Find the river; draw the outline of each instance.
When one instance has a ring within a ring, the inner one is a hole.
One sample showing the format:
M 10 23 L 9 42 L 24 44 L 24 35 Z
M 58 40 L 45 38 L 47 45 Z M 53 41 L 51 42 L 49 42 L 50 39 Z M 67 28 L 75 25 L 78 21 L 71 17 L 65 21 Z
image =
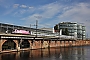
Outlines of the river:
M 79 47 L 63 47 L 53 48 L 47 49 L 49 48 L 45 49 L 41 49 L 35 50 L 26 51 L 16 52 L 6 53 L 0 54 L 0 60 L 90 60 L 90 46 L 81 46 Z

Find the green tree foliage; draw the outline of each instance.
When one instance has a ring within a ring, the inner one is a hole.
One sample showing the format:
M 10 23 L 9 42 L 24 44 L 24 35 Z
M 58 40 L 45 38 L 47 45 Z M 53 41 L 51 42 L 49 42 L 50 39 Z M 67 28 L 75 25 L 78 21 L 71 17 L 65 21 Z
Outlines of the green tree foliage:
M 58 30 L 58 25 L 55 25 L 54 28 L 56 30 Z
M 59 32 L 59 30 L 58 25 L 55 25 L 54 28 L 55 32 Z
M 62 35 L 69 35 L 68 29 L 67 28 L 63 28 L 62 31 Z

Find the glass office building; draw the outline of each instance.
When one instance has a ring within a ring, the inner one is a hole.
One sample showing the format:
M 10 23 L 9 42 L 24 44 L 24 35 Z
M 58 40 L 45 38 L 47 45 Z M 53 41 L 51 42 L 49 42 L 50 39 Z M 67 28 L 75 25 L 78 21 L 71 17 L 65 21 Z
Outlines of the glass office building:
M 78 39 L 86 40 L 85 39 L 85 35 L 86 37 L 85 30 L 85 26 L 83 26 L 83 25 L 71 22 L 62 22 L 58 24 L 59 29 L 62 29 L 62 31 L 65 30 L 67 30 L 69 36 L 73 36 L 77 38 Z

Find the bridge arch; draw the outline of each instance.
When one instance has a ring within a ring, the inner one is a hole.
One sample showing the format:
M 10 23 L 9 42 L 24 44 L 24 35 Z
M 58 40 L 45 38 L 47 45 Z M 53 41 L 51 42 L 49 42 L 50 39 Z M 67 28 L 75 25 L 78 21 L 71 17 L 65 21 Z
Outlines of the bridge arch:
M 5 50 L 11 50 L 16 49 L 16 43 L 11 39 L 7 39 L 9 40 L 5 40 L 2 44 L 2 51 Z
M 30 48 L 30 42 L 27 40 L 22 40 L 22 44 L 21 42 L 20 46 L 21 50 L 23 48 Z

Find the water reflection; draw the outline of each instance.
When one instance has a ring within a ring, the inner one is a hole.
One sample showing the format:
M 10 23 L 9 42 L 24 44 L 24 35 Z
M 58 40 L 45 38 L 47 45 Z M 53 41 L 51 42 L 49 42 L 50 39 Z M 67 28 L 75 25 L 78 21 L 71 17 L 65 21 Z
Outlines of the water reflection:
M 89 60 L 90 59 L 89 55 L 90 57 L 90 47 L 89 46 L 86 46 L 82 47 L 73 47 L 61 48 L 57 48 L 43 49 L 34 50 L 26 51 L 16 52 L 6 53 L 0 54 L 0 60 L 37 60 L 35 59 L 40 60 Z

